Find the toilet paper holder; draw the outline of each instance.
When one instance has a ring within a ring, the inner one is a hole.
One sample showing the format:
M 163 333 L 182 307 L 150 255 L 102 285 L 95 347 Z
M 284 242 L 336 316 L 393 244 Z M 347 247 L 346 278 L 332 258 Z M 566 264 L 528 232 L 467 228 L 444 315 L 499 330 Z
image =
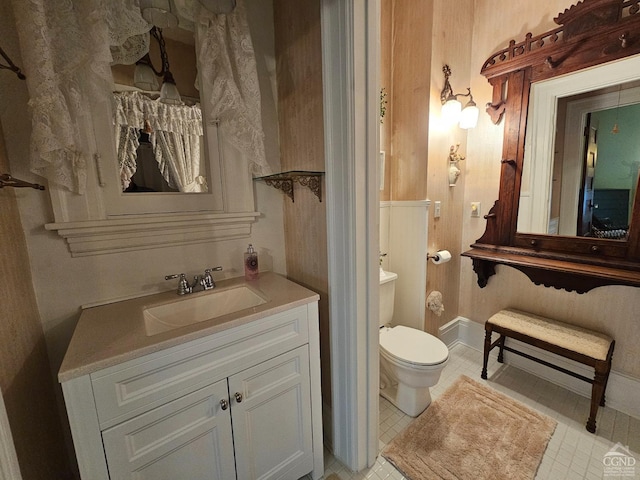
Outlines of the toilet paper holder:
M 427 260 L 431 260 L 433 264 L 438 264 L 445 263 L 451 260 L 451 253 L 447 250 L 438 250 L 435 254 L 431 254 L 427 253 Z

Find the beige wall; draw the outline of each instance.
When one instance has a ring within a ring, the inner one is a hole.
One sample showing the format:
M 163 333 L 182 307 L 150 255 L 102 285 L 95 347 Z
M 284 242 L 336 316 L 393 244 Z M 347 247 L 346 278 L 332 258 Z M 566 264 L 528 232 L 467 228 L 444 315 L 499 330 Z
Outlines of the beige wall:
M 385 201 L 391 200 L 391 170 L 392 158 L 391 135 L 391 128 L 393 121 L 393 112 L 392 103 L 390 102 L 393 92 L 392 59 L 393 29 L 393 20 L 394 4 L 393 0 L 381 0 L 380 40 L 380 88 L 386 93 L 385 102 L 386 111 L 380 125 L 380 150 L 385 152 L 384 188 L 380 190 L 380 200 Z
M 582 295 L 534 285 L 519 271 L 502 266 L 497 267 L 498 274 L 490 279 L 487 288 L 479 289 L 469 259 L 462 259 L 460 279 L 460 315 L 481 323 L 499 309 L 510 306 L 553 317 L 608 333 L 616 339 L 613 361 L 614 370 L 640 378 L 640 331 L 636 324 L 640 303 L 640 290 L 629 287 L 612 286 L 598 288 Z M 475 0 L 471 63 L 471 86 L 479 106 L 491 100 L 491 87 L 479 73 L 483 63 L 494 51 L 506 47 L 512 38 L 520 42 L 528 31 L 537 34 L 556 27 L 552 19 L 569 6 L 571 2 L 558 0 L 528 3 L 505 0 Z M 464 202 L 481 201 L 484 214 L 498 197 L 503 125 L 493 126 L 487 114 L 481 114 L 478 128 L 470 131 L 468 139 Z M 464 215 L 463 220 L 462 247 L 463 251 L 484 232 L 485 220 Z
M 426 8 L 421 4 L 416 8 L 417 2 L 410 0 L 386 0 L 392 2 L 391 49 L 390 57 L 392 86 L 388 99 L 388 109 L 392 111 L 390 122 L 391 136 L 391 154 L 388 160 L 390 166 L 391 200 L 423 200 L 427 198 L 427 163 L 429 118 L 431 54 L 429 46 L 431 42 L 432 13 L 431 2 Z M 389 8 L 384 8 L 382 12 L 387 12 Z
M 295 170 L 324 171 L 323 97 L 320 16 L 320 4 L 319 0 L 300 2 L 289 0 L 274 0 L 274 12 L 280 147 L 282 171 Z M 299 185 L 294 185 L 295 203 L 286 196 L 284 206 L 287 274 L 289 278 L 319 293 L 321 298 L 319 305 L 323 402 L 331 406 L 331 388 L 329 344 L 330 340 L 329 323 L 326 206 L 310 190 Z M 324 198 L 324 179 L 322 185 Z
M 386 161 L 385 189 L 381 193 L 381 200 L 421 200 L 429 197 L 432 203 L 429 214 L 428 233 L 428 250 L 449 249 L 454 257 L 451 262 L 437 266 L 429 263 L 427 267 L 427 294 L 436 289 L 443 294 L 445 310 L 441 317 L 425 309 L 425 330 L 435 335 L 439 327 L 457 316 L 462 223 L 465 176 L 465 163 L 460 164 L 463 171 L 456 187 L 449 187 L 447 158 L 450 146 L 461 143 L 460 152 L 465 155 L 467 132 L 456 127 L 443 127 L 439 118 L 441 106 L 440 93 L 444 84 L 443 65 L 449 64 L 453 72 L 451 82 L 456 93 L 464 93 L 469 85 L 470 37 L 459 33 L 472 31 L 473 1 L 466 0 L 456 5 L 456 14 L 451 16 L 451 3 L 444 0 L 420 3 L 410 0 L 381 0 L 381 83 L 388 93 L 387 113 L 381 128 L 381 148 L 387 152 Z M 441 201 L 441 218 L 434 219 L 434 201 Z
M 57 411 L 55 397 L 43 331 L 36 305 L 26 244 L 13 188 L 2 188 L 0 192 L 0 295 L 2 299 L 2 314 L 0 318 L 0 387 L 6 407 L 23 479 L 28 480 L 41 480 L 70 478 L 70 472 L 64 448 L 64 441 Z M 0 174 L 9 172 L 3 134 L 0 128 Z M 35 190 L 29 190 L 30 195 L 41 196 L 45 194 Z M 16 77 L 7 73 L 15 83 L 20 81 Z
M 474 6 L 473 0 L 456 0 L 454 15 L 451 11 L 451 2 L 446 0 L 433 1 L 432 51 L 430 79 L 431 83 L 430 89 L 428 163 L 427 190 L 432 203 L 429 219 L 428 251 L 432 253 L 440 249 L 447 249 L 452 253 L 452 259 L 449 263 L 438 265 L 427 263 L 427 295 L 433 290 L 442 292 L 445 311 L 440 317 L 427 309 L 425 330 L 432 334 L 437 334 L 438 328 L 458 316 L 459 287 L 460 249 L 463 216 L 468 216 L 470 211 L 464 201 L 465 188 L 467 177 L 467 159 L 458 164 L 462 172 L 455 186 L 450 188 L 448 178 L 448 155 L 451 146 L 460 144 L 459 153 L 467 157 L 467 131 L 455 126 L 446 128 L 440 120 L 441 103 L 440 96 L 444 83 L 443 65 L 448 64 L 452 72 L 450 82 L 455 93 L 466 93 L 469 86 L 470 70 L 471 38 L 459 33 L 472 31 Z M 434 218 L 434 201 L 441 201 L 441 218 Z M 460 97 L 460 101 L 465 104 L 468 98 Z

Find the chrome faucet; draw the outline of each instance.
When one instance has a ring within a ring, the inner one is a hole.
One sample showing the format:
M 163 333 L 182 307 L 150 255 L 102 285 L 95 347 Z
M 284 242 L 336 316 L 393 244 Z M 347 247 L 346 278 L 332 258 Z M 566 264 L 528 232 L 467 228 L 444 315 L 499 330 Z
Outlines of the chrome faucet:
M 205 270 L 203 276 L 195 275 L 194 280 L 192 284 L 189 284 L 185 273 L 166 275 L 164 280 L 179 278 L 177 293 L 179 295 L 184 295 L 196 292 L 200 289 L 204 291 L 215 288 L 216 285 L 211 274 L 212 271 L 222 271 L 222 266 L 217 266 Z
M 177 291 L 178 295 L 184 295 L 192 292 L 192 288 L 189 284 L 184 273 L 179 274 L 173 274 L 165 276 L 165 280 L 176 279 L 174 278 L 179 278 L 178 287 Z
M 205 270 L 204 274 L 200 280 L 200 284 L 202 285 L 203 290 L 209 290 L 215 288 L 216 284 L 211 274 L 212 271 L 222 271 L 222 266 L 218 266 Z

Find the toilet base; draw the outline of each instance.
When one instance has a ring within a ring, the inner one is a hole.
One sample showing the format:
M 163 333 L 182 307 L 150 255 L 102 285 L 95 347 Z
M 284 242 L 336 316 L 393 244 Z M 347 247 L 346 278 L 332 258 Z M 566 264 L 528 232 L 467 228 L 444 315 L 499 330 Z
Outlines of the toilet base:
M 408 387 L 405 385 L 400 385 L 396 383 L 380 389 L 380 395 L 387 399 L 394 405 L 406 414 L 412 417 L 416 417 L 422 413 L 431 403 L 431 397 L 429 387 L 415 388 Z

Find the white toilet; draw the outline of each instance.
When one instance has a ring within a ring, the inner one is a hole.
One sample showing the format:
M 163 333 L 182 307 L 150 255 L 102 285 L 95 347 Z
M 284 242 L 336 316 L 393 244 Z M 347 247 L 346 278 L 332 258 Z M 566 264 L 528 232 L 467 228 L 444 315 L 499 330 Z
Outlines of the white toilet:
M 386 272 L 380 269 L 380 394 L 405 413 L 413 417 L 418 416 L 431 402 L 430 387 L 435 386 L 449 357 L 448 348 L 441 340 L 423 331 L 404 326 L 389 326 L 393 316 L 396 274 L 391 272 Z

